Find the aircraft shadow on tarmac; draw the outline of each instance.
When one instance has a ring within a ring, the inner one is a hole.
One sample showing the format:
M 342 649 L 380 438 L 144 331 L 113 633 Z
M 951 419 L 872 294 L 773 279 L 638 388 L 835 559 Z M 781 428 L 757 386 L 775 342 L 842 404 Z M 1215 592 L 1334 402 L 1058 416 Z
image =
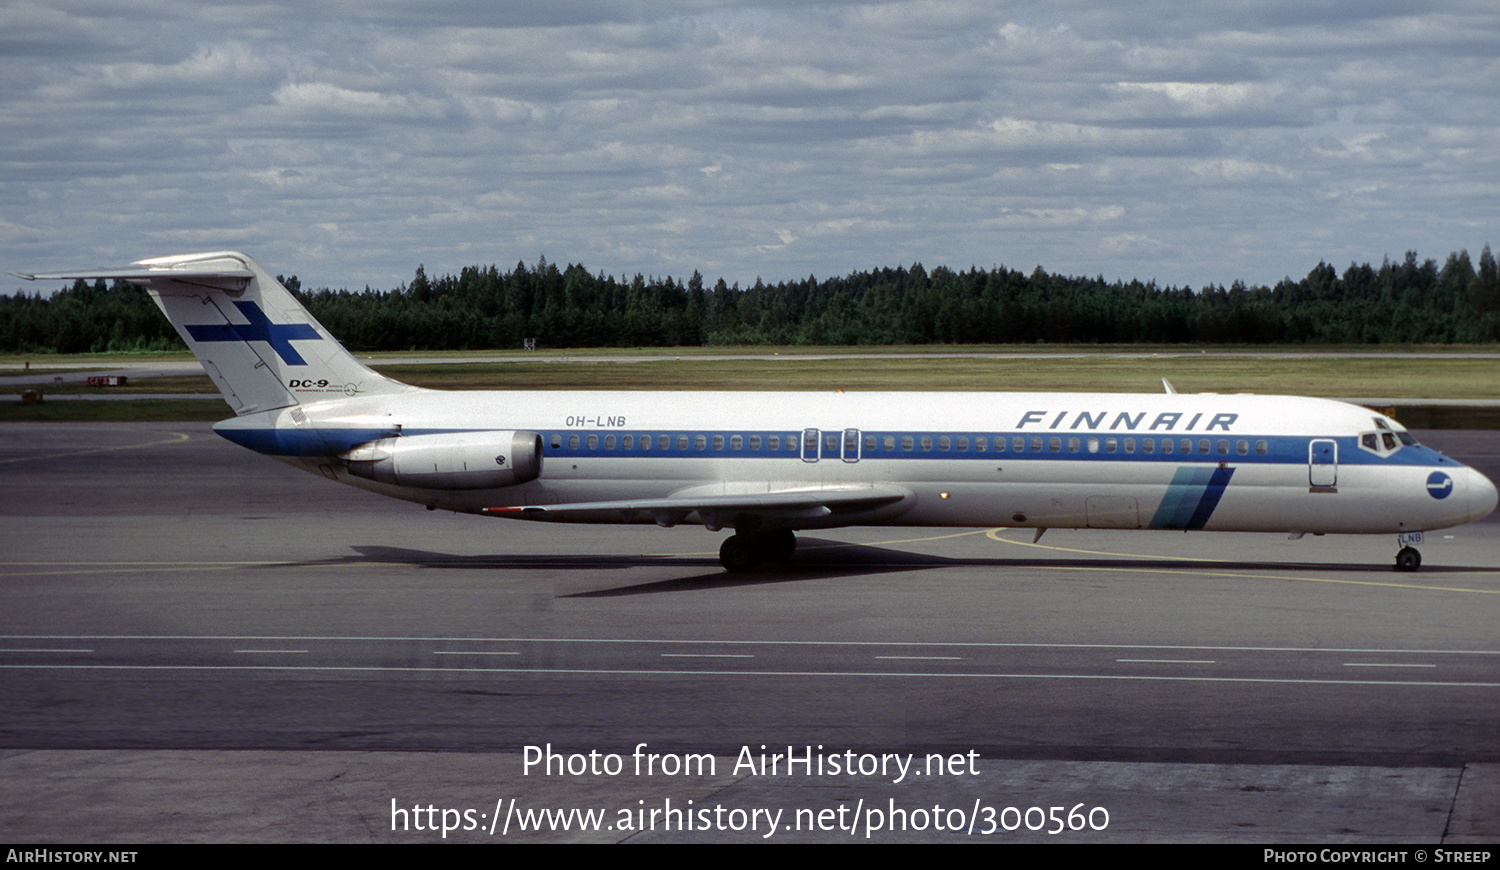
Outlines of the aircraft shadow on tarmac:
M 386 545 L 354 545 L 356 555 L 308 563 L 317 565 L 396 564 L 436 570 L 547 570 L 614 571 L 641 568 L 703 566 L 703 573 L 565 595 L 577 598 L 697 591 L 917 571 L 948 567 L 986 568 L 1001 572 L 1018 569 L 1085 569 L 1091 572 L 1114 569 L 1136 573 L 1153 570 L 1176 574 L 1190 573 L 1253 572 L 1263 579 L 1270 572 L 1311 572 L 1340 575 L 1374 575 L 1373 579 L 1385 579 L 1395 574 L 1386 563 L 1342 563 L 1192 560 L 1155 558 L 1085 557 L 1054 558 L 954 557 L 803 537 L 792 560 L 734 574 L 721 570 L 716 559 L 707 554 L 678 556 L 666 554 L 618 555 L 514 554 L 458 555 Z M 1497 570 L 1486 566 L 1425 566 L 1419 574 L 1400 575 L 1405 583 L 1420 584 L 1426 576 L 1494 575 Z
M 568 595 L 560 597 L 596 597 L 740 587 L 926 569 L 955 564 L 953 559 L 835 542 L 803 539 L 804 548 L 790 561 L 743 572 L 729 573 L 720 567 L 717 558 L 709 554 L 680 556 L 657 554 L 631 555 L 495 555 L 461 556 L 416 549 L 378 545 L 352 547 L 360 555 L 315 562 L 319 565 L 385 563 L 432 569 L 469 570 L 558 570 L 602 571 L 657 567 L 703 566 L 704 573 Z

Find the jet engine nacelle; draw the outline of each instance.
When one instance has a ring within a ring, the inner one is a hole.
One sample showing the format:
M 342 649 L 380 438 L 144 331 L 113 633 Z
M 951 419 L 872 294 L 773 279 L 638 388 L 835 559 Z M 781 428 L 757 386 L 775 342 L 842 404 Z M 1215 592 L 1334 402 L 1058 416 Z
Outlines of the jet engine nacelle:
M 359 445 L 343 455 L 349 472 L 355 476 L 398 486 L 441 490 L 498 488 L 535 480 L 541 472 L 543 440 L 538 433 L 523 431 L 484 431 L 389 437 Z

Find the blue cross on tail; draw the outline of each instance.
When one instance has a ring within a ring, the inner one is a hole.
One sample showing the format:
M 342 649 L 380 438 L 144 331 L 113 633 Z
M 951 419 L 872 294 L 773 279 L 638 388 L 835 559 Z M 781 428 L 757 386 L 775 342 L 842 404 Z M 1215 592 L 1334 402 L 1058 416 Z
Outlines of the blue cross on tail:
M 244 324 L 194 325 L 185 326 L 191 337 L 198 342 L 242 341 L 261 341 L 269 343 L 285 364 L 298 366 L 307 365 L 306 361 L 289 343 L 294 340 L 322 340 L 311 324 L 273 324 L 256 303 L 242 301 L 233 303 L 249 323 Z

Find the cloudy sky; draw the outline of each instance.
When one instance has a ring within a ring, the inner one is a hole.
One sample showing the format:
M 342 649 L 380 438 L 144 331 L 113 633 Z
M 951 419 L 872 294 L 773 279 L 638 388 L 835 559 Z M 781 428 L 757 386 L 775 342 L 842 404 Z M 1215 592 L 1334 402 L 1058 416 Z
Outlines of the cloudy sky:
M 1019 268 L 1193 285 L 1301 277 L 1322 258 L 1340 267 L 1415 250 L 1431 258 L 1500 241 L 1500 11 L 1492 0 L 1298 0 L 1234 4 L 1185 0 L 1053 0 L 1045 3 L 642 0 L 280 2 L 0 0 L 0 271 L 115 264 L 153 255 L 235 247 L 311 286 L 390 288 L 409 280 L 419 262 L 434 274 L 487 263 L 581 262 L 596 272 L 776 281 L 906 264 Z

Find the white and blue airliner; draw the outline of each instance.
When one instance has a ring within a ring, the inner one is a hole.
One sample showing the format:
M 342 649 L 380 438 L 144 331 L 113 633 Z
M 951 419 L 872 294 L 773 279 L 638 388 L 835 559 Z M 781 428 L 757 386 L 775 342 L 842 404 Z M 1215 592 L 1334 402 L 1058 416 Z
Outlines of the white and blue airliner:
M 342 483 L 445 510 L 524 520 L 585 523 L 701 524 L 711 530 L 734 529 L 719 549 L 724 567 L 737 571 L 792 557 L 796 531 L 858 525 L 966 526 L 1085 528 L 1375 534 L 1398 535 L 1397 569 L 1416 570 L 1420 533 L 1479 520 L 1497 507 L 1497 487 L 1484 475 L 1420 444 L 1395 420 L 1366 408 L 1330 400 L 1279 396 L 1184 394 L 826 392 L 442 391 L 413 387 L 380 375 L 354 359 L 275 278 L 242 253 L 216 252 L 149 259 L 119 268 L 20 275 L 28 279 L 123 279 L 145 286 L 237 414 L 213 427 L 228 440 Z

